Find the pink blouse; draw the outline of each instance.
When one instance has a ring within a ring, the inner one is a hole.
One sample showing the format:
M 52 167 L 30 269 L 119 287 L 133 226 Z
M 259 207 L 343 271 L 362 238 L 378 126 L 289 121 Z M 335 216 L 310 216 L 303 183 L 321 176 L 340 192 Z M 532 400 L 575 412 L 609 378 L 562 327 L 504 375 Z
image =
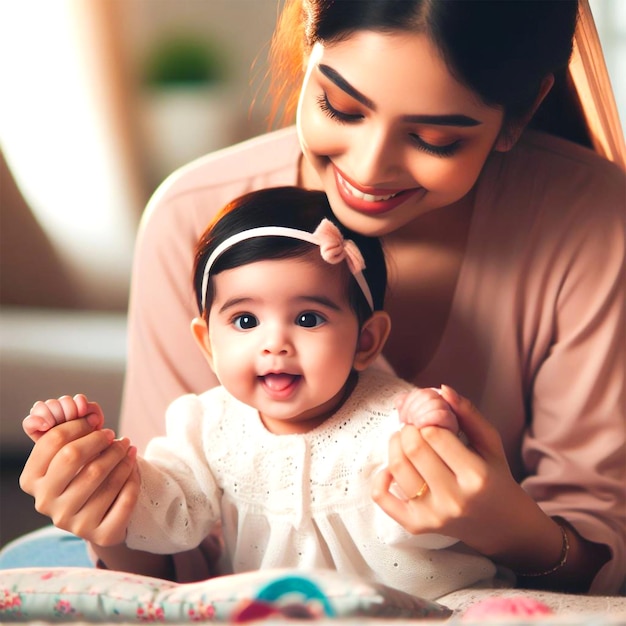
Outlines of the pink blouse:
M 423 386 L 449 384 L 471 400 L 499 430 L 514 475 L 547 514 L 567 519 L 584 538 L 610 546 L 612 557 L 595 578 L 592 592 L 615 593 L 624 579 L 626 558 L 626 322 L 625 318 L 626 176 L 622 170 L 589 150 L 557 138 L 529 131 L 511 152 L 491 155 L 479 179 L 469 239 L 446 329 L 431 363 L 411 382 Z M 215 212 L 234 197 L 251 190 L 271 186 L 296 184 L 300 150 L 294 127 L 253 139 L 197 160 L 169 177 L 154 195 L 143 218 L 136 249 L 130 305 L 128 366 L 120 430 L 142 449 L 151 438 L 164 433 L 164 414 L 169 402 L 186 392 L 200 393 L 218 382 L 194 342 L 188 326 L 197 313 L 191 280 L 194 244 Z M 199 550 L 177 566 L 181 581 L 206 575 Z

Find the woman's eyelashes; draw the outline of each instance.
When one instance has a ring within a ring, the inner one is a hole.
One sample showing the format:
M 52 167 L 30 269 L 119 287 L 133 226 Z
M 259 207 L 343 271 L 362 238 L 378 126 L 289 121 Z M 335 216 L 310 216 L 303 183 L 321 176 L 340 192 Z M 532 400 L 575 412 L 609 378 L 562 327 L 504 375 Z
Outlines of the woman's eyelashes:
M 438 145 L 432 144 L 426 141 L 417 134 L 411 133 L 409 135 L 414 145 L 419 149 L 431 155 L 444 158 L 449 157 L 455 154 L 461 145 L 461 140 L 456 140 L 446 145 Z M 323 112 L 332 120 L 342 124 L 355 123 L 364 119 L 363 115 L 359 113 L 347 113 L 339 110 L 331 104 L 326 93 L 324 93 L 317 98 L 317 102 L 320 109 Z
M 459 148 L 461 144 L 460 140 L 456 140 L 448 144 L 442 145 L 436 145 L 429 143 L 424 140 L 417 134 L 411 134 L 412 139 L 417 148 L 431 155 L 441 157 L 449 157 L 455 154 Z
M 363 119 L 363 115 L 356 113 L 347 113 L 340 111 L 331 105 L 326 93 L 324 93 L 317 98 L 317 102 L 320 109 L 330 118 L 341 123 L 357 122 Z

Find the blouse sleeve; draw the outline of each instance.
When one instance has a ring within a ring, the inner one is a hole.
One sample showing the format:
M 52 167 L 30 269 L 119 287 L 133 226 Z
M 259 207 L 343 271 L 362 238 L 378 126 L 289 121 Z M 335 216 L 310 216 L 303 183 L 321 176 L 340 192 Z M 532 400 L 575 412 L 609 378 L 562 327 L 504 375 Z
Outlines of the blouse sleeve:
M 625 178 L 620 171 L 594 186 L 581 181 L 571 181 L 584 197 L 574 217 L 561 232 L 546 233 L 554 265 L 532 301 L 541 311 L 541 329 L 532 336 L 522 327 L 525 343 L 531 345 L 528 370 L 532 417 L 523 444 L 522 453 L 528 476 L 522 485 L 548 514 L 565 518 L 588 540 L 608 545 L 613 557 L 600 571 L 593 584 L 591 591 L 609 593 L 617 591 L 624 577 L 626 521 L 626 396 L 625 387 L 626 373 L 625 266 L 626 236 L 624 202 Z M 527 317 L 538 315 L 527 303 Z M 543 344 L 537 341 L 537 336 L 548 338 Z
M 144 458 L 138 457 L 138 464 L 141 480 L 140 494 L 129 525 L 126 542 L 130 548 L 161 554 L 172 554 L 197 548 L 220 519 L 220 490 L 205 459 L 203 433 L 205 424 L 203 404 L 196 395 L 189 394 L 176 399 L 167 411 L 167 437 L 154 438 L 148 446 Z M 211 419 L 218 417 L 212 414 Z

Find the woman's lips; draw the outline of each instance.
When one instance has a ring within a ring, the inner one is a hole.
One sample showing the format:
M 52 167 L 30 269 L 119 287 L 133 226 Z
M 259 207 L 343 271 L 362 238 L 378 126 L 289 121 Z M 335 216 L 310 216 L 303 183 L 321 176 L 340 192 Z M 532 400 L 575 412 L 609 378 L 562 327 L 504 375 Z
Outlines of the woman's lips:
M 392 210 L 404 202 L 410 197 L 422 189 L 419 187 L 406 190 L 376 189 L 376 194 L 368 192 L 373 190 L 364 191 L 356 187 L 346 179 L 344 175 L 333 164 L 333 170 L 339 194 L 344 202 L 351 208 L 358 211 L 377 214 L 387 212 Z

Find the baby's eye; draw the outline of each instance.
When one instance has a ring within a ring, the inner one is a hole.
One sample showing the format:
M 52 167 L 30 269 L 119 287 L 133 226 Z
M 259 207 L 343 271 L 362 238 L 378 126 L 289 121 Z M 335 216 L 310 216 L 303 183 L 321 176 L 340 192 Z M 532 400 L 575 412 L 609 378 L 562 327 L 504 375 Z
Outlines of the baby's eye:
M 300 314 L 299 314 L 296 320 L 296 324 L 302 327 L 308 328 L 312 328 L 322 324 L 327 320 L 322 316 L 313 312 L 305 312 Z
M 253 315 L 248 313 L 244 313 L 239 315 L 234 318 L 232 322 L 235 328 L 242 330 L 248 330 L 258 326 L 259 322 L 257 318 Z

